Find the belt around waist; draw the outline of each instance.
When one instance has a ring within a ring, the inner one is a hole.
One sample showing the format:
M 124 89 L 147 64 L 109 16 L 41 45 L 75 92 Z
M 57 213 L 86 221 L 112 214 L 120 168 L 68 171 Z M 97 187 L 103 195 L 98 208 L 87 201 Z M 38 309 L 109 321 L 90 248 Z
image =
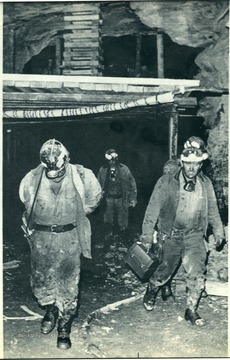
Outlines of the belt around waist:
M 33 225 L 34 230 L 43 231 L 47 232 L 60 233 L 68 231 L 70 231 L 76 227 L 76 225 L 72 224 L 72 223 L 64 225 L 46 225 L 38 224 L 34 223 L 34 227 Z
M 197 233 L 202 232 L 202 228 L 198 227 L 200 228 L 195 227 L 197 228 L 186 228 L 188 229 L 184 228 L 184 229 L 173 228 L 172 231 L 171 235 L 179 234 L 180 235 L 187 235 L 191 233 L 197 232 L 199 232 Z

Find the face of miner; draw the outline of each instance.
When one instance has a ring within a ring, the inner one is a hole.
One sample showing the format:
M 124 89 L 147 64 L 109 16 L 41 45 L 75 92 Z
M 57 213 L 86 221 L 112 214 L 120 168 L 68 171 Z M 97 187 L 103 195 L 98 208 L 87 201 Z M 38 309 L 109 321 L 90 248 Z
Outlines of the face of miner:
M 198 173 L 202 166 L 202 162 L 188 162 L 182 161 L 182 167 L 183 171 L 187 178 L 191 179 L 195 178 L 195 177 Z
M 108 160 L 109 166 L 111 167 L 115 167 L 117 162 L 117 159 L 115 158 L 110 159 L 112 160 Z

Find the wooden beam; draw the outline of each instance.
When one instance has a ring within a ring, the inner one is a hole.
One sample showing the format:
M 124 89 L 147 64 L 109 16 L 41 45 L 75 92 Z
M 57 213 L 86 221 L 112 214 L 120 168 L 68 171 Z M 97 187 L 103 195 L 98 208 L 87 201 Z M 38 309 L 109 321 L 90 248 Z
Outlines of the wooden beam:
M 173 104 L 172 109 L 171 115 L 169 121 L 169 159 L 175 159 L 177 156 L 178 135 L 178 118 L 177 105 Z
M 175 95 L 174 99 L 174 103 L 181 107 L 194 107 L 198 105 L 198 102 L 196 97 L 176 97 Z
M 78 116 L 108 112 L 114 112 L 127 109 L 146 106 L 152 105 L 165 104 L 173 104 L 173 96 L 171 92 L 168 93 L 161 94 L 145 98 L 140 98 L 134 101 L 133 99 L 130 101 L 124 101 L 124 99 L 120 102 L 115 102 L 108 104 L 102 104 L 94 106 L 84 106 L 80 108 L 79 107 L 55 109 L 39 109 L 33 110 L 28 108 L 25 110 L 13 109 L 4 111 L 3 116 L 5 118 L 53 118 L 73 116 Z
M 91 59 L 87 59 L 81 60 L 81 59 L 65 61 L 64 59 L 63 64 L 64 66 L 67 65 L 71 66 L 74 70 L 74 66 L 79 66 L 79 69 L 83 69 L 85 67 L 81 65 L 83 65 L 87 66 L 89 68 L 94 65 L 98 65 L 98 61 L 97 60 L 93 60 L 90 58 Z
M 135 68 L 136 76 L 140 77 L 141 71 L 141 53 L 142 39 L 142 35 L 138 34 L 136 36 L 136 63 Z
M 59 37 L 56 38 L 55 47 L 55 68 L 54 70 L 56 75 L 60 75 L 61 73 L 62 56 L 61 41 L 63 40 Z
M 226 297 L 229 295 L 229 291 L 228 282 L 224 282 L 212 280 L 207 279 L 205 285 L 205 289 L 208 295 L 213 296 L 221 296 Z M 176 286 L 176 290 L 177 294 L 178 294 L 183 291 L 184 292 L 186 288 L 186 284 L 185 280 L 179 279 L 175 279 Z
M 70 16 L 64 16 L 64 21 L 66 22 L 70 21 L 69 22 L 74 24 L 76 22 L 86 20 L 86 21 L 91 20 L 99 20 L 99 14 L 97 13 L 93 14 L 87 13 L 89 14 L 82 15 L 80 12 L 78 15 Z
M 206 290 L 208 294 L 208 295 L 221 296 L 228 296 L 229 294 L 228 282 L 222 282 L 207 280 L 206 283 Z
M 159 33 L 156 35 L 157 43 L 157 62 L 158 78 L 164 78 L 164 56 L 163 39 L 163 34 Z
M 16 100 L 24 103 L 29 107 L 29 102 L 43 102 L 45 108 L 45 104 L 51 102 L 58 102 L 56 101 L 74 103 L 83 102 L 86 104 L 90 105 L 90 103 L 98 103 L 98 104 L 115 102 L 136 100 L 140 98 L 140 95 L 140 94 L 121 95 L 117 94 L 104 94 L 100 93 L 96 94 L 90 93 L 92 94 L 86 94 L 82 93 L 76 94 L 65 93 L 67 94 L 55 93 L 22 93 L 16 92 L 18 93 L 3 93 L 3 100 L 8 102 L 12 100 L 12 101 Z
M 115 77 L 110 77 L 88 76 L 78 76 L 48 75 L 43 75 L 21 74 L 7 74 L 5 73 L 1 75 L 4 86 L 4 81 L 11 81 L 42 82 L 40 81 L 47 82 L 61 82 L 66 84 L 69 82 L 93 83 L 116 84 L 125 84 L 148 85 L 157 86 L 161 85 L 172 86 L 180 86 L 193 87 L 195 88 L 200 86 L 200 80 L 175 79 L 171 79 L 143 78 L 137 78 Z
M 94 38 L 98 39 L 99 38 L 98 29 L 95 28 L 94 32 L 93 33 L 92 29 L 88 30 L 80 29 L 81 32 L 79 33 L 76 31 L 75 33 L 67 34 L 63 34 L 63 38 L 68 40 L 68 41 L 73 43 L 78 41 L 81 38 Z M 97 29 L 97 33 L 96 31 Z

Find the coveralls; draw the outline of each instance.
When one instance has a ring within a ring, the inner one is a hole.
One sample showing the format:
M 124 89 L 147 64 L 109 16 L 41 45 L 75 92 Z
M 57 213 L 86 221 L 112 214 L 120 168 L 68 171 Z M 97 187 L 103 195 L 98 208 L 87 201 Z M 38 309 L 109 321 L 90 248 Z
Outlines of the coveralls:
M 151 244 L 156 224 L 158 229 L 158 235 L 163 243 L 163 254 L 162 261 L 155 272 L 150 279 L 150 286 L 155 289 L 165 284 L 174 274 L 181 259 L 186 275 L 186 283 L 188 291 L 187 296 L 187 307 L 193 311 L 197 309 L 199 299 L 204 288 L 206 265 L 205 267 L 206 255 L 205 236 L 209 222 L 213 229 L 214 235 L 216 240 L 224 238 L 223 226 L 220 217 L 213 187 L 210 179 L 201 172 L 196 176 L 195 192 L 188 192 L 184 190 L 184 180 L 181 169 L 174 174 L 167 174 L 162 176 L 157 182 L 150 199 L 145 215 L 142 227 L 142 240 L 144 244 Z
M 100 185 L 92 171 L 80 165 L 67 164 L 65 177 L 61 182 L 59 191 L 58 192 L 53 181 L 48 179 L 45 174 L 41 165 L 31 171 L 22 179 L 19 190 L 19 194 L 21 201 L 25 204 L 26 212 L 24 215 L 28 221 L 31 209 L 39 182 L 41 180 L 33 210 L 31 228 L 34 229 L 34 224 L 47 225 L 61 225 L 72 224 L 76 227 L 69 231 L 59 233 L 36 230 L 32 230 L 32 234 L 28 238 L 31 251 L 31 284 L 32 290 L 40 305 L 44 305 L 55 304 L 59 310 L 59 314 L 66 315 L 74 315 L 76 311 L 78 294 L 78 287 L 80 272 L 80 254 L 91 259 L 91 229 L 89 221 L 86 216 L 98 206 L 101 196 L 101 189 Z
M 104 223 L 109 224 L 113 227 L 116 220 L 121 230 L 127 229 L 128 225 L 128 209 L 131 205 L 131 202 L 137 202 L 137 191 L 136 184 L 135 180 L 128 167 L 122 163 L 118 163 L 116 169 L 115 177 L 115 181 L 112 181 L 110 177 L 109 167 L 105 166 L 101 167 L 98 174 L 98 180 L 101 185 L 104 195 L 106 203 L 106 206 L 104 214 Z

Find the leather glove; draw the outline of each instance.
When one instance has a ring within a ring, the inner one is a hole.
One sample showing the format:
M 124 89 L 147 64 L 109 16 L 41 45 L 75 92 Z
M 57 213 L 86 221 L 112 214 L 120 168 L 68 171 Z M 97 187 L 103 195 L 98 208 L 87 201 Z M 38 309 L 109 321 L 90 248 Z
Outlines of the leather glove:
M 216 240 L 215 243 L 216 251 L 220 252 L 223 248 L 226 242 L 226 240 L 221 238 L 221 239 Z
M 148 244 L 143 244 L 145 248 L 147 253 L 149 252 L 152 245 L 153 244 L 146 243 Z
M 153 244 L 147 243 L 143 243 L 141 238 L 138 242 L 137 240 L 137 244 L 143 247 L 147 253 L 148 253 L 152 245 Z

